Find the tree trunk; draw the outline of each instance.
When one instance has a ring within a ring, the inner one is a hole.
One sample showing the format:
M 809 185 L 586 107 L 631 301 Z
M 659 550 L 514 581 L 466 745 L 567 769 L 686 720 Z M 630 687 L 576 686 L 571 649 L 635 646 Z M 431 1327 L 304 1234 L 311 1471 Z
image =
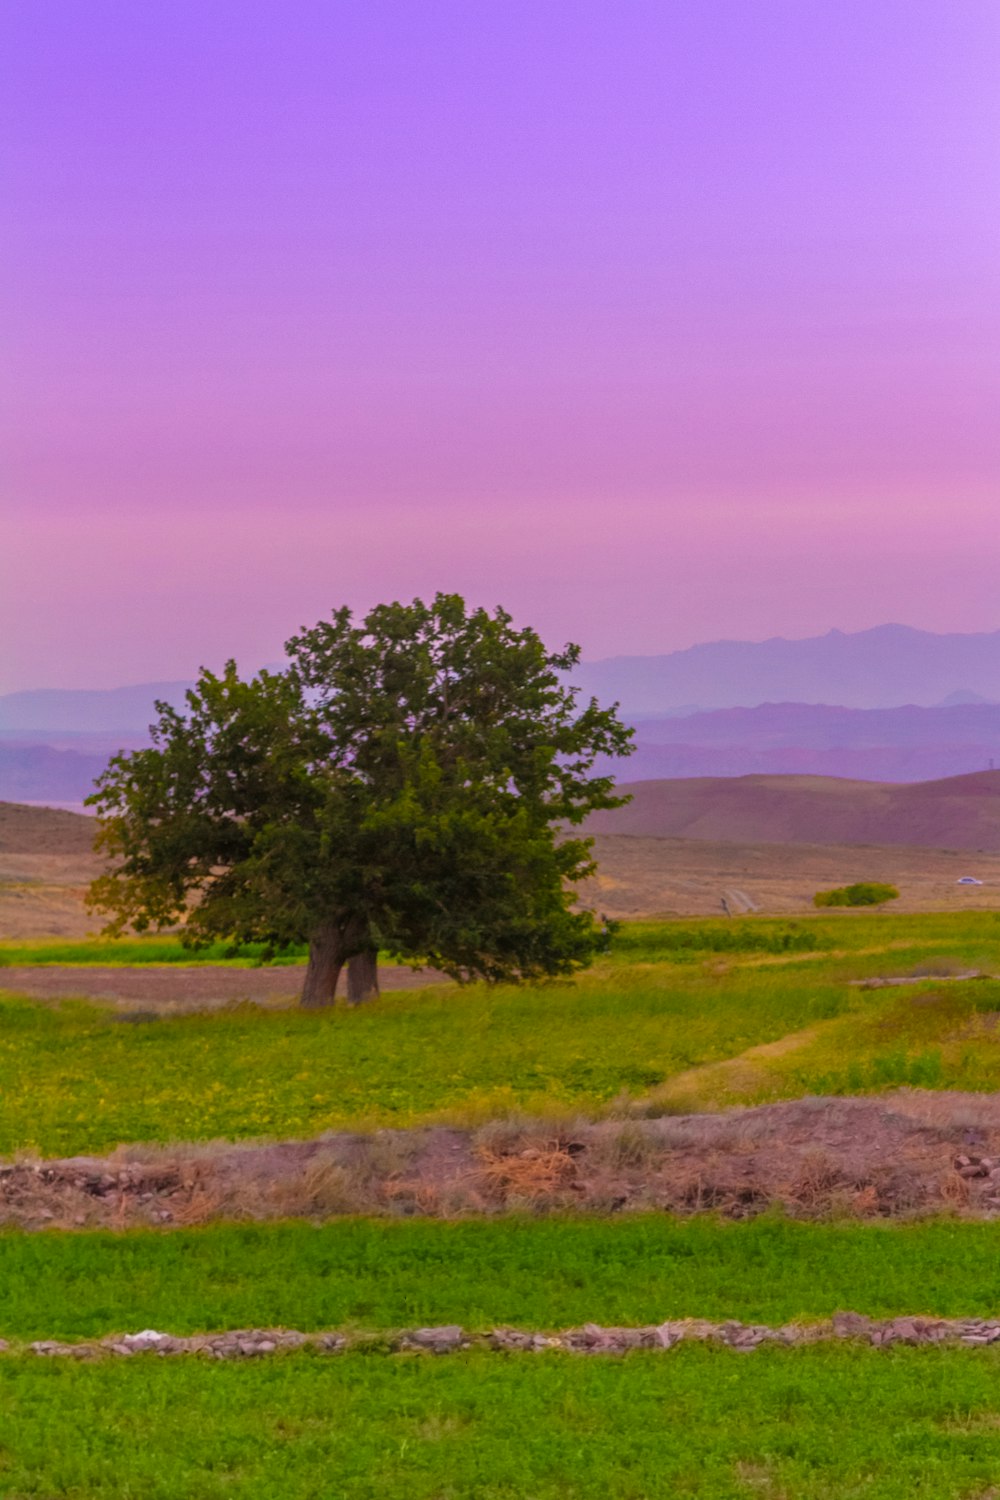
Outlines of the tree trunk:
M 378 997 L 379 991 L 377 968 L 377 949 L 367 948 L 356 953 L 348 960 L 347 991 L 348 1004 L 356 1005 Z
M 319 926 L 310 941 L 308 962 L 300 1002 L 302 1008 L 318 1008 L 335 1004 L 337 984 L 344 961 L 344 935 L 340 927 L 331 921 Z

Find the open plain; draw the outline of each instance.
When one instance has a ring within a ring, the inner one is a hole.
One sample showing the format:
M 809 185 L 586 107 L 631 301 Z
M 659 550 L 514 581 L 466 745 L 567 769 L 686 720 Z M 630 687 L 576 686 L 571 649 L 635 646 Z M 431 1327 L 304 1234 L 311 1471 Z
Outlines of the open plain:
M 893 909 L 911 912 L 1000 910 L 1000 854 L 907 846 L 742 842 L 629 835 L 597 834 L 594 841 L 599 873 L 582 890 L 582 899 L 611 917 L 629 919 L 711 916 L 730 908 L 734 915 L 754 911 L 770 914 L 803 915 L 813 910 L 814 892 L 868 879 L 895 885 L 901 894 Z M 958 885 L 959 879 L 970 874 L 982 885 Z
M 888 790 L 875 784 L 794 777 L 744 778 L 734 795 L 733 780 L 643 783 L 630 788 L 632 804 L 592 819 L 598 874 L 581 888 L 581 901 L 610 917 L 631 920 L 750 913 L 801 915 L 811 910 L 814 892 L 861 879 L 891 883 L 901 891 L 895 910 L 917 912 L 1000 909 L 1000 822 L 994 830 L 997 785 L 987 774 L 927 785 L 946 790 L 922 799 L 933 807 L 932 830 L 944 836 L 941 847 L 900 841 L 900 819 L 883 823 L 893 842 L 810 842 L 805 834 L 819 822 L 827 824 L 831 796 L 841 809 L 831 828 L 863 822 L 867 798 Z M 69 812 L 0 802 L 0 942 L 38 939 L 80 940 L 99 932 L 100 917 L 86 910 L 83 896 L 102 865 L 92 849 L 96 820 Z M 730 822 L 753 820 L 759 836 L 740 839 L 724 835 Z M 697 828 L 693 837 L 664 832 L 666 805 L 676 826 Z M 283 993 L 270 978 L 260 980 L 260 996 Z M 767 782 L 767 803 L 762 806 L 752 783 Z M 861 787 L 860 806 L 849 799 L 850 789 Z M 892 789 L 920 797 L 921 786 Z M 959 885 L 960 878 L 969 874 L 982 884 Z M 822 783 L 817 795 L 802 784 Z M 739 819 L 732 817 L 735 794 Z

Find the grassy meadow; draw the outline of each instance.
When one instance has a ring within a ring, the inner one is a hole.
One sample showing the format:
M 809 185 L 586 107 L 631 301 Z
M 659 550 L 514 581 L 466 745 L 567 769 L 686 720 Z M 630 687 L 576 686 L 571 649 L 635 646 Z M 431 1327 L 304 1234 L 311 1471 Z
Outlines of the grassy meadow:
M 197 948 L 184 946 L 175 936 L 145 936 L 116 939 L 93 938 L 74 941 L 59 940 L 0 941 L 0 969 L 17 965 L 95 965 L 106 966 L 219 965 L 254 968 L 264 962 L 264 946 L 249 944 L 238 945 L 216 942 Z M 267 961 L 281 965 L 296 965 L 305 963 L 306 948 L 290 950 Z
M 836 1311 L 994 1318 L 1000 1315 L 1000 1223 L 943 1219 L 909 1223 L 797 1222 L 769 1211 L 745 1222 L 638 1212 L 616 1217 L 499 1215 L 455 1220 L 342 1218 L 146 1230 L 0 1233 L 0 1395 L 0 1497 L 81 1500 L 272 1500 L 382 1500 L 655 1500 L 827 1500 L 987 1500 L 1000 1490 L 1000 1348 L 874 1348 L 849 1342 L 741 1352 L 701 1344 L 619 1357 L 465 1352 L 440 1358 L 389 1352 L 380 1336 L 402 1327 L 456 1322 L 471 1330 L 652 1323 L 685 1316 L 772 1323 L 821 1320 Z M 756 918 L 625 925 L 602 963 L 572 981 L 527 987 L 448 986 L 385 995 L 375 1006 L 315 1013 L 242 1005 L 199 1014 L 133 1015 L 88 1000 L 40 1002 L 0 989 L 0 1155 L 96 1153 L 126 1142 L 312 1136 L 329 1129 L 483 1122 L 497 1116 L 672 1112 L 820 1093 L 874 1092 L 901 1084 L 993 1090 L 1000 1075 L 1000 979 L 955 979 L 968 969 L 1000 974 L 1000 916 L 839 912 L 793 922 Z M 31 1338 L 92 1338 L 150 1326 L 178 1334 L 252 1326 L 355 1329 L 374 1335 L 370 1347 L 335 1355 L 304 1351 L 233 1364 L 197 1357 L 43 1361 L 18 1351 Z M 4 945 L 0 963 L 171 965 L 181 993 L 188 962 L 256 963 L 255 952 L 190 954 L 171 938 L 118 943 Z M 865 988 L 858 980 L 911 976 L 912 986 Z
M 749 1356 L 717 1348 L 684 1346 L 668 1356 L 636 1352 L 623 1359 L 532 1354 L 504 1358 L 478 1351 L 446 1357 L 296 1354 L 243 1364 L 149 1358 L 91 1364 L 0 1359 L 0 1492 L 6 1496 L 113 1500 L 232 1500 L 334 1500 L 659 1500 L 696 1496 L 698 1500 L 825 1500 L 834 1495 L 860 1500 L 988 1500 L 1000 1469 L 1000 1354 L 997 1350 L 873 1349 L 833 1346 L 761 1350 Z
M 477 1333 L 502 1325 L 553 1331 L 582 1324 L 643 1325 L 691 1316 L 773 1324 L 817 1321 L 847 1309 L 879 1318 L 907 1314 L 947 1317 L 1000 1316 L 1000 1223 L 931 1221 L 892 1226 L 882 1223 L 800 1223 L 767 1214 L 745 1223 L 647 1213 L 622 1217 L 510 1217 L 445 1221 L 345 1218 L 326 1223 L 215 1224 L 195 1229 L 0 1234 L 0 1338 L 96 1338 L 146 1326 L 182 1333 L 278 1325 L 300 1329 L 347 1328 L 374 1331 L 456 1322 Z
M 921 917 L 851 913 L 791 923 L 762 919 L 626 926 L 606 961 L 571 981 L 531 986 L 448 986 L 385 995 L 375 1006 L 315 1013 L 239 1006 L 203 1013 L 130 1020 L 109 1007 L 82 1001 L 43 1004 L 0 991 L 0 1156 L 26 1150 L 47 1156 L 103 1151 L 124 1142 L 308 1136 L 339 1128 L 405 1127 L 430 1122 L 475 1123 L 514 1111 L 550 1115 L 640 1107 L 666 1112 L 824 1093 L 876 1091 L 901 1084 L 991 1090 L 1000 1076 L 1000 982 L 941 980 L 968 967 L 1000 973 L 1000 918 L 990 913 Z M 924 973 L 919 985 L 863 989 L 857 980 Z M 757 1057 L 752 1049 L 779 1044 L 778 1052 Z

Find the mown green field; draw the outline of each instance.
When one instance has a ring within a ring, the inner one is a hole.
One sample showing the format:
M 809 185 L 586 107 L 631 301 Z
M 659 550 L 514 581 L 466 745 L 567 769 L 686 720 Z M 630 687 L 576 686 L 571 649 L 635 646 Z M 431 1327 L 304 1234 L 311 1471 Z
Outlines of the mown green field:
M 115 1500 L 468 1500 L 751 1500 L 848 1500 L 987 1500 L 1000 1474 L 1000 1353 L 993 1349 L 771 1348 L 750 1355 L 687 1345 L 666 1355 L 635 1353 L 624 1358 L 470 1353 L 445 1357 L 296 1354 L 248 1364 L 138 1358 L 90 1365 L 0 1358 L 0 1495 Z
M 1000 1317 L 1000 1224 L 944 1221 L 904 1225 L 799 1223 L 767 1216 L 742 1224 L 650 1214 L 622 1218 L 500 1219 L 447 1221 L 341 1219 L 328 1224 L 213 1225 L 195 1230 L 0 1234 L 0 1338 L 92 1338 L 148 1326 L 178 1334 L 254 1326 L 380 1330 L 453 1322 L 480 1333 L 501 1324 L 554 1331 L 591 1321 L 611 1325 L 639 1325 L 688 1316 L 756 1322 L 817 1321 L 843 1309 L 880 1317 L 907 1314 L 959 1317 Z
M 109 1008 L 81 1003 L 45 1004 L 0 994 L 0 1155 L 26 1150 L 52 1155 L 106 1150 L 121 1142 L 312 1135 L 326 1130 L 449 1121 L 471 1123 L 515 1110 L 548 1115 L 577 1111 L 593 1113 L 649 1097 L 652 1109 L 669 1110 L 827 1092 L 876 1090 L 901 1083 L 992 1090 L 1000 1076 L 1000 983 L 941 983 L 932 976 L 971 966 L 1000 972 L 1000 920 L 992 914 L 922 917 L 847 915 L 794 924 L 771 921 L 638 924 L 621 932 L 611 957 L 574 981 L 526 987 L 447 987 L 386 995 L 372 1007 L 316 1013 L 246 1007 L 128 1024 Z M 800 1031 L 808 1034 L 761 1070 L 679 1077 Z M 862 990 L 851 979 L 922 970 L 932 975 L 912 989 Z
M 98 938 L 75 941 L 9 941 L 0 943 L 0 968 L 18 965 L 99 965 L 103 966 L 222 965 L 229 967 L 254 967 L 263 963 L 264 945 L 243 944 L 238 946 L 217 942 L 198 948 L 185 947 L 176 937 L 152 937 L 107 940 Z M 306 951 L 305 947 L 291 950 L 269 961 L 281 965 L 305 963 Z

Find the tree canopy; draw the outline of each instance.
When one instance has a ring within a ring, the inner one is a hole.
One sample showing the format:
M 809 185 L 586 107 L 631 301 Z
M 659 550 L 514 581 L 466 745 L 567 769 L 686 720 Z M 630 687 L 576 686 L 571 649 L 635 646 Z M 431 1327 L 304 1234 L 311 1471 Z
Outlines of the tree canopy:
M 590 840 L 570 832 L 591 810 L 619 805 L 612 778 L 591 774 L 597 757 L 629 754 L 631 730 L 593 699 L 583 704 L 565 678 L 580 656 L 576 646 L 549 653 L 533 629 L 516 629 L 506 611 L 469 610 L 458 595 L 440 594 L 431 602 L 381 604 L 356 623 L 347 607 L 286 642 L 287 667 L 242 680 L 233 661 L 218 675 L 203 669 L 183 711 L 158 702 L 151 747 L 113 757 L 89 800 L 103 817 L 99 842 L 110 868 L 90 889 L 91 906 L 110 915 L 109 934 L 182 925 L 184 942 L 262 942 L 271 955 L 303 942 L 310 947 L 302 1004 L 331 1004 L 342 967 L 348 965 L 348 999 L 362 1000 L 377 991 L 376 955 L 380 947 L 409 962 L 430 964 L 460 979 L 529 979 L 569 972 L 591 960 L 601 936 L 590 912 L 573 909 L 573 885 L 593 871 Z

